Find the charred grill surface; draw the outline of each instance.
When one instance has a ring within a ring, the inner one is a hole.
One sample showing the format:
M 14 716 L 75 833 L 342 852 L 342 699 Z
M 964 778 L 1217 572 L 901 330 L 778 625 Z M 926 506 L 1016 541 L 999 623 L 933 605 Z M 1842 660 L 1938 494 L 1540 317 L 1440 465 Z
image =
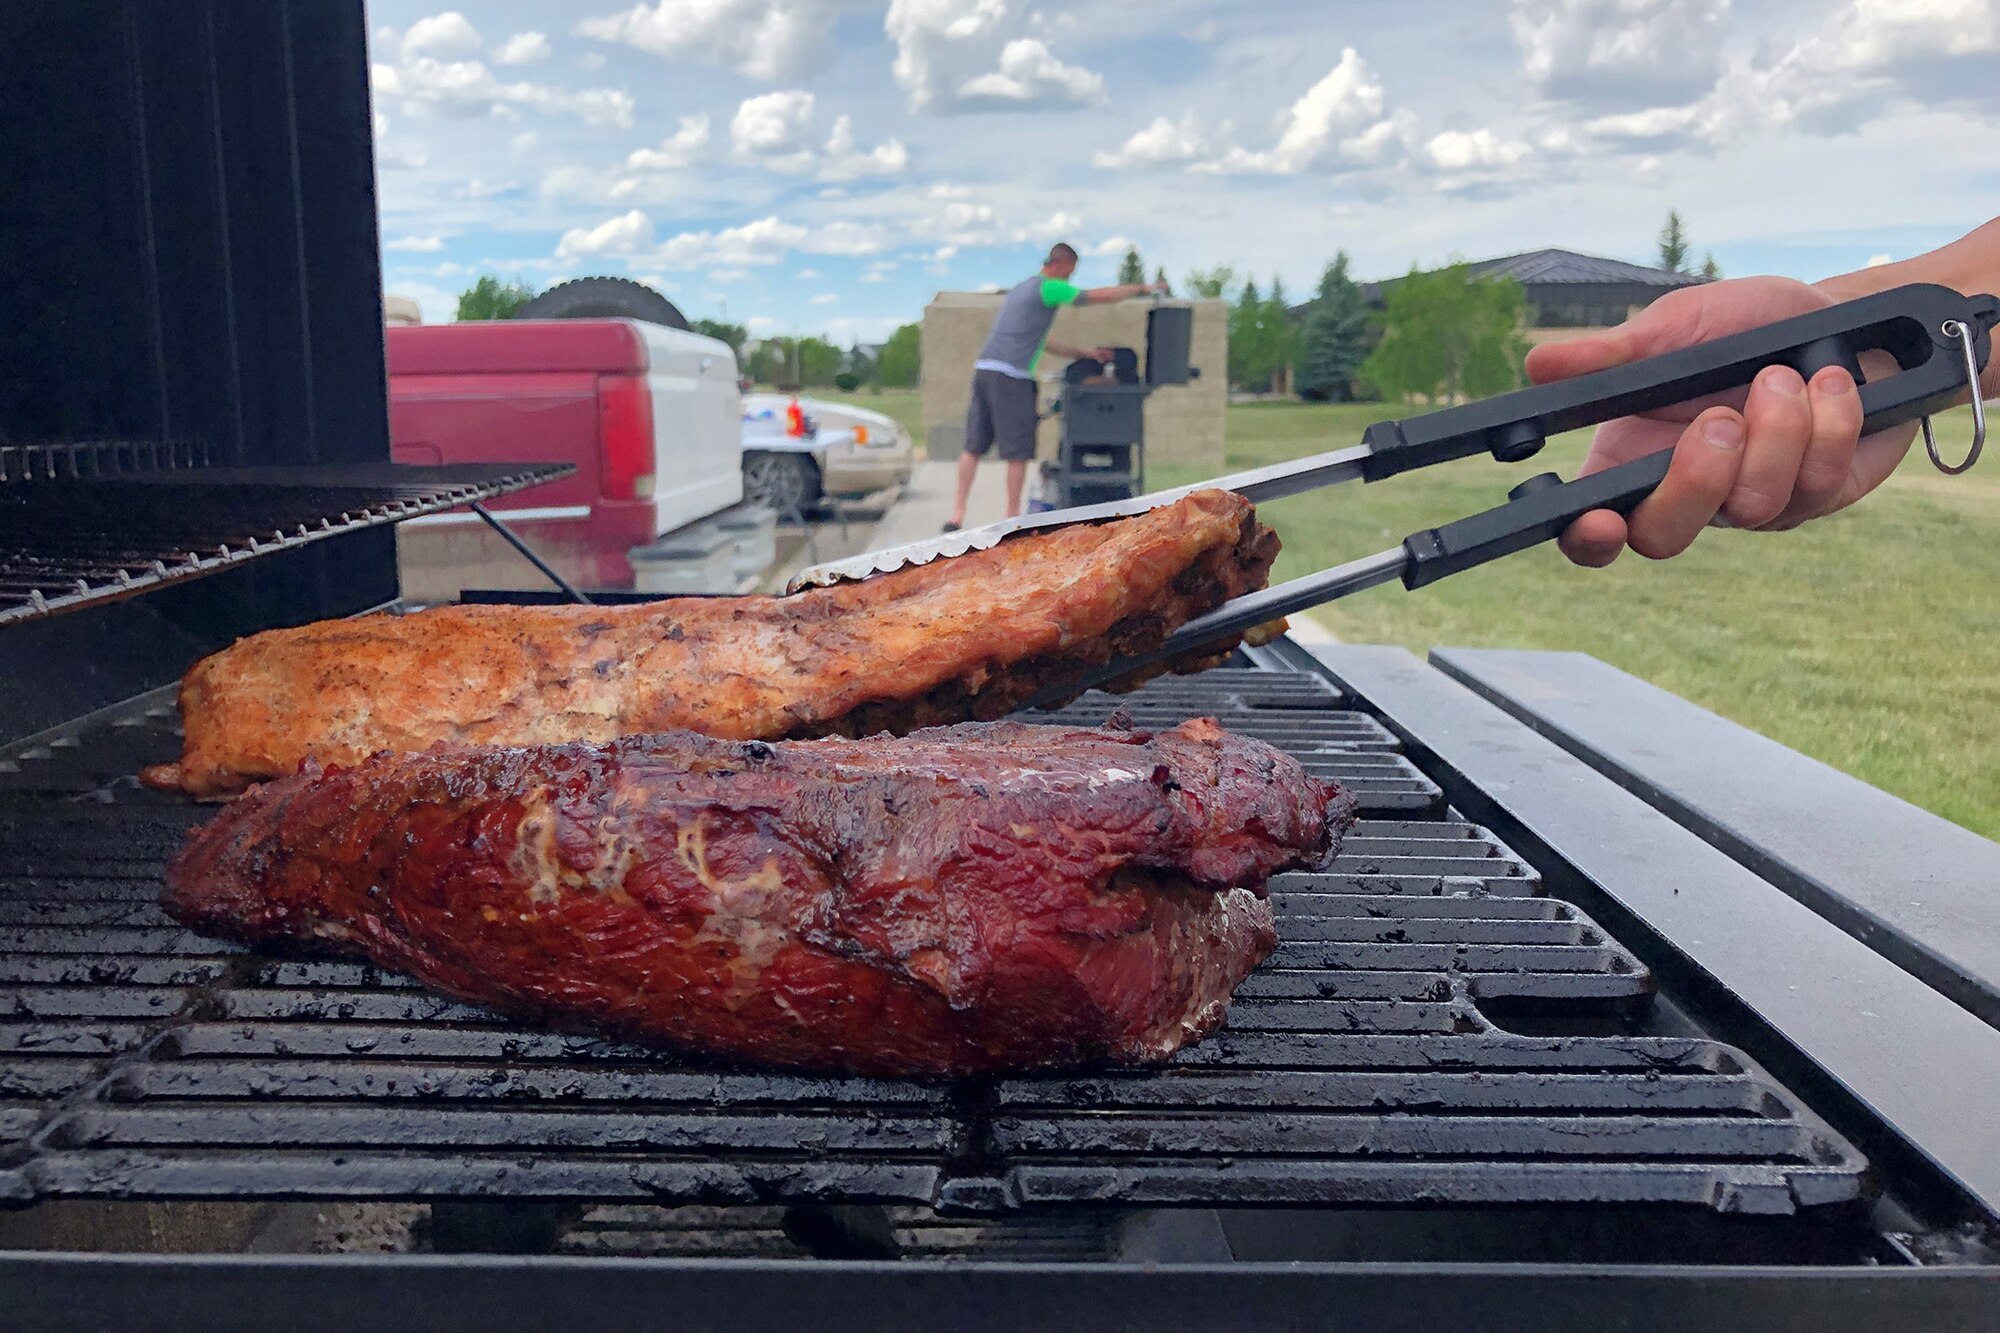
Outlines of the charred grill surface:
M 265 632 L 200 662 L 186 675 L 180 695 L 186 744 L 180 761 L 147 770 L 148 784 L 212 798 L 297 771 L 305 760 L 351 764 L 380 749 L 418 751 L 433 743 L 528 745 L 609 740 L 636 733 L 684 729 L 733 740 L 904 732 L 926 725 L 994 718 L 1119 652 L 1151 648 L 1182 623 L 1264 583 L 1279 543 L 1240 496 L 1210 490 L 1134 518 L 1022 536 L 986 550 L 849 584 L 781 597 L 689 598 L 625 607 L 447 607 L 408 616 L 372 616 Z
M 1156 1069 L 1015 1076 L 971 1085 L 784 1073 L 544 1028 L 431 992 L 399 972 L 344 960 L 280 958 L 177 923 L 160 906 L 162 866 L 212 809 L 132 787 L 130 773 L 182 746 L 171 702 L 0 760 L 0 1199 L 595 1199 L 636 1204 L 882 1201 L 988 1212 L 1047 1205 L 1081 1217 L 1107 1206 L 1395 1202 L 1428 1227 L 1452 1205 L 1585 1203 L 1653 1221 L 1752 1213 L 1832 1214 L 1870 1189 L 1871 1164 L 1738 1049 L 1631 1018 L 1653 985 L 1641 962 L 1493 836 L 1454 814 L 1385 728 L 1315 675 L 1226 668 L 1154 681 L 1119 700 L 1092 692 L 1050 721 L 1099 724 L 1121 703 L 1141 727 L 1214 714 L 1233 733 L 1265 740 L 1358 797 L 1361 819 L 1322 870 L 1279 874 L 1269 887 L 1280 946 L 1237 991 L 1223 1030 Z
M 593 746 L 382 753 L 353 768 L 269 783 L 205 827 L 168 871 L 169 910 L 191 925 L 251 939 L 328 944 L 520 1016 L 788 1067 L 878 1074 L 965 1074 L 1096 1062 L 1157 1063 L 1220 1025 L 1230 993 L 1276 944 L 1263 885 L 1272 872 L 1317 866 L 1353 815 L 1353 801 L 1272 748 L 1195 720 L 1162 734 L 993 723 L 921 731 L 906 739 L 722 742 L 683 731 Z

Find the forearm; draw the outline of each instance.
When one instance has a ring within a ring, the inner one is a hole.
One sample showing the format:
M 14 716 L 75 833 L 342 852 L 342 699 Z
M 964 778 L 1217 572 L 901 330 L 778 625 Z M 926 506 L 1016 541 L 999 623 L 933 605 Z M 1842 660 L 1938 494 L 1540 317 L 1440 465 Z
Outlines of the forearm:
M 1044 352 L 1068 360 L 1094 359 L 1094 349 L 1080 347 L 1051 340 L 1044 342 Z
M 1077 303 L 1084 304 L 1113 302 L 1149 294 L 1153 289 L 1151 284 L 1139 283 L 1088 289 L 1081 293 Z
M 1910 283 L 1937 283 L 1967 294 L 2000 293 L 2000 219 L 1995 219 L 1945 246 L 1907 260 L 1858 270 L 1826 279 L 1814 285 L 1837 299 L 1848 300 Z M 1982 378 L 1982 390 L 1987 397 L 2000 396 L 2000 356 L 1990 362 Z

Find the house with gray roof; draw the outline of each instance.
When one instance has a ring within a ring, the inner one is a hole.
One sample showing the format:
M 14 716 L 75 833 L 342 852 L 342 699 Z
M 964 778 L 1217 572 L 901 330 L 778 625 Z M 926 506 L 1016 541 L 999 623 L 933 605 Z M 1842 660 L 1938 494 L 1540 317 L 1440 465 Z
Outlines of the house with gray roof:
M 1527 335 L 1531 342 L 1547 341 L 1576 331 L 1614 326 L 1668 291 L 1703 282 L 1701 277 L 1557 248 L 1548 248 L 1469 263 L 1468 268 L 1474 277 L 1511 277 L 1522 284 L 1529 311 Z M 1399 278 L 1363 284 L 1363 293 L 1371 307 L 1379 309 L 1386 305 L 1386 292 Z

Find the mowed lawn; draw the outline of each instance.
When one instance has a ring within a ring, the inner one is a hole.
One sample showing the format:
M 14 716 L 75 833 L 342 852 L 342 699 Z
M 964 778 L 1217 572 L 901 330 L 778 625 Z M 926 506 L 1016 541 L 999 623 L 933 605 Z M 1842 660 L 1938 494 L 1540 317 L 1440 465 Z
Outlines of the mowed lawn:
M 1314 616 L 1344 640 L 1400 644 L 1421 653 L 1438 644 L 1584 651 L 1987 836 L 2000 836 L 2000 517 L 2000 462 L 1948 479 L 1931 468 L 1919 442 L 1894 478 L 1855 508 L 1786 534 L 1707 531 L 1685 556 L 1657 564 L 1627 553 L 1609 570 L 1578 570 L 1550 547 L 1520 554 L 1412 593 L 1390 584 L 1321 608 Z M 1587 442 L 1582 434 L 1555 440 L 1534 463 L 1509 467 L 1476 458 L 1370 485 L 1352 484 L 1263 506 L 1286 545 L 1276 573 L 1285 578 L 1382 549 L 1409 533 L 1499 503 L 1514 480 L 1540 469 L 1572 475 Z M 1249 466 L 1354 443 L 1382 406 L 1273 404 L 1230 407 L 1227 448 L 1231 467 Z M 1948 458 L 1960 458 L 1971 433 L 1969 410 L 1939 419 L 1940 445 Z M 1155 466 L 1148 482 L 1157 486 L 1198 480 L 1200 468 Z

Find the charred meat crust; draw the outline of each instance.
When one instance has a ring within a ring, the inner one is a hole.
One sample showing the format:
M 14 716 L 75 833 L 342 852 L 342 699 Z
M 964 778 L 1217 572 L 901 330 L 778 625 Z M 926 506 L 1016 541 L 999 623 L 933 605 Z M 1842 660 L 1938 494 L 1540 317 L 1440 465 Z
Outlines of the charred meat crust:
M 1234 545 L 1207 549 L 1171 583 L 1168 595 L 1157 604 L 1125 616 L 1103 634 L 1056 653 L 1033 659 L 974 684 L 963 678 L 947 682 L 915 698 L 870 701 L 836 717 L 793 728 L 791 737 L 899 735 L 921 727 L 940 726 L 967 720 L 996 721 L 1047 690 L 1059 690 L 1109 661 L 1153 649 L 1182 624 L 1266 583 L 1281 544 L 1275 532 L 1246 514 Z M 1200 671 L 1227 660 L 1238 642 L 1232 637 L 1200 653 L 1151 665 L 1099 687 L 1114 692 L 1129 691 L 1162 674 Z
M 1216 1027 L 1232 990 L 1275 946 L 1266 877 L 1321 863 L 1353 817 L 1352 800 L 1270 747 L 1198 720 L 1159 734 L 980 723 L 872 741 L 724 742 L 680 732 L 546 748 L 440 747 L 268 783 L 195 832 L 167 873 L 169 911 L 199 929 L 362 956 L 444 990 L 545 1024 L 602 1031 L 691 1052 L 799 1068 L 877 1074 L 955 1075 L 1049 1066 L 1157 1062 Z

